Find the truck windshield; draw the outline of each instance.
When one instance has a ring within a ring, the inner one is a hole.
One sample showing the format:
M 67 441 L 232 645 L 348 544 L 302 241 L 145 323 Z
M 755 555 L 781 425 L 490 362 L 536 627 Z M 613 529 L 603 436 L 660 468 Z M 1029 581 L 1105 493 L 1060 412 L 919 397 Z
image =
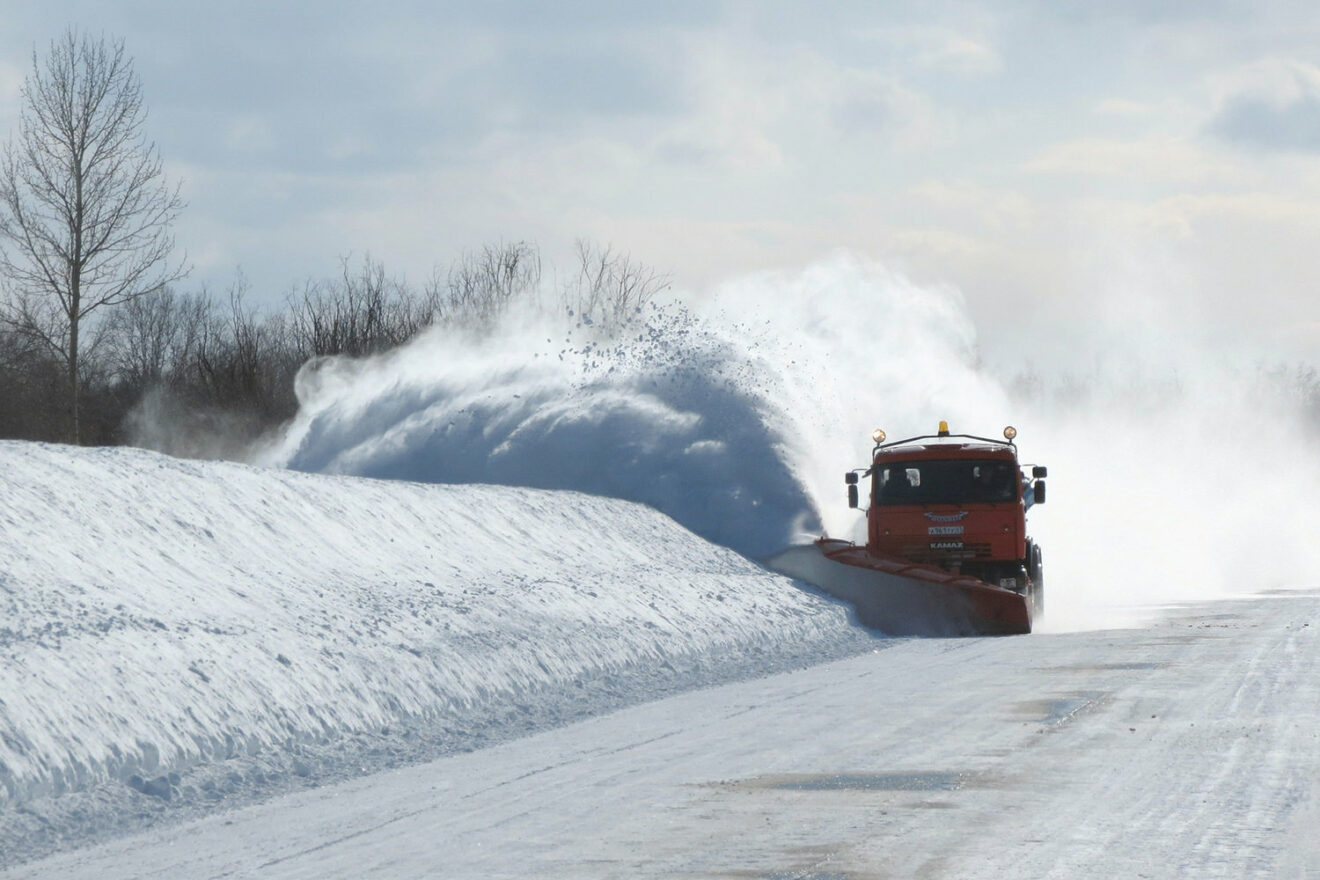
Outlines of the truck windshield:
M 1017 501 L 1020 477 L 1016 465 L 1010 461 L 960 459 L 898 462 L 885 466 L 877 466 L 874 473 L 873 494 L 875 503 L 882 505 L 945 504 L 1008 502 Z

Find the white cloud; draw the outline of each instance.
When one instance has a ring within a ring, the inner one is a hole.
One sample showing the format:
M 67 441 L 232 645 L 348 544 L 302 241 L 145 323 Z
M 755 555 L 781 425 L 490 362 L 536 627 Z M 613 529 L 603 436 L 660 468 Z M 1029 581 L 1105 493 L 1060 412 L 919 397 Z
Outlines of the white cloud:
M 794 90 L 799 85 L 787 71 L 800 61 L 795 57 L 783 58 L 784 64 L 774 64 L 760 52 L 704 36 L 683 42 L 690 92 L 688 112 L 669 120 L 653 140 L 655 154 L 662 160 L 683 165 L 746 170 L 781 166 L 785 158 L 776 128 L 792 112 Z
M 1209 124 L 1209 130 L 1224 140 L 1238 145 L 1271 150 L 1320 152 L 1320 67 L 1290 58 L 1268 58 L 1215 78 L 1218 95 L 1216 112 Z
M 1249 167 L 1184 138 L 1169 136 L 1154 136 L 1131 140 L 1104 138 L 1080 138 L 1049 145 L 1026 164 L 1025 169 L 1031 172 L 1092 177 L 1118 177 L 1156 182 L 1174 183 L 1213 182 L 1220 184 L 1246 182 L 1254 177 Z
M 885 50 L 898 53 L 904 58 L 904 67 L 915 66 L 923 70 L 942 71 L 974 75 L 994 74 L 1002 70 L 1003 62 L 997 50 L 987 39 L 936 26 L 897 26 L 868 29 L 863 36 L 880 44 Z
M 995 252 L 995 248 L 980 238 L 943 228 L 908 228 L 895 233 L 894 242 L 899 251 L 929 259 L 985 260 Z
M 1154 117 L 1162 112 L 1162 108 L 1152 103 L 1120 98 L 1106 98 L 1095 104 L 1094 111 L 1097 115 L 1106 116 L 1137 119 Z
M 835 71 L 833 77 L 823 85 L 830 92 L 831 121 L 844 134 L 877 137 L 900 149 L 918 149 L 947 143 L 953 139 L 957 125 L 952 116 L 942 111 L 926 96 L 913 90 L 897 79 L 877 72 Z
M 1231 72 L 1217 75 L 1211 79 L 1220 104 L 1244 97 L 1248 97 L 1276 107 L 1285 107 L 1310 98 L 1320 92 L 1320 68 L 1310 63 L 1289 58 L 1266 58 L 1238 68 Z
M 995 233 L 1027 229 L 1037 218 L 1037 208 L 1027 196 L 1015 189 L 993 188 L 966 181 L 953 182 L 938 180 L 927 180 L 910 187 L 908 193 L 917 202 L 928 206 L 938 212 L 949 225 L 958 226 L 974 225 Z
M 830 54 L 800 46 L 784 46 L 732 40 L 729 33 L 703 34 L 684 41 L 684 65 L 690 91 L 687 112 L 662 121 L 652 142 L 655 156 L 671 164 L 751 171 L 757 169 L 802 168 L 821 164 L 824 152 L 840 151 L 840 135 L 882 147 L 911 150 L 950 142 L 956 127 L 954 118 L 905 81 L 877 68 L 859 68 L 844 64 Z
M 1313 199 L 1257 191 L 1243 193 L 1183 194 L 1160 200 L 1147 207 L 1147 216 L 1154 218 L 1176 218 L 1187 225 L 1210 221 L 1226 221 L 1260 229 L 1266 227 L 1287 227 L 1296 232 L 1308 230 L 1310 234 L 1320 233 L 1320 214 Z
M 19 95 L 24 79 L 24 71 L 17 66 L 6 61 L 0 60 L 0 100 L 8 101 L 17 99 Z
M 274 130 L 267 119 L 257 116 L 242 116 L 229 121 L 224 137 L 224 143 L 230 150 L 247 155 L 266 153 L 276 148 L 278 140 Z

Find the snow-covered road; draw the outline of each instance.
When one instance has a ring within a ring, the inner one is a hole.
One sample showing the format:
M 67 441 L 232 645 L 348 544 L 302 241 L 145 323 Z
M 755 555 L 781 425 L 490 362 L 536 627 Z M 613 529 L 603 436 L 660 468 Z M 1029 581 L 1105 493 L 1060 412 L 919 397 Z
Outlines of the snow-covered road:
M 279 799 L 259 806 L 49 859 L 8 873 L 5 880 L 24 878 L 633 877 L 1310 877 L 1320 872 L 1320 623 L 1320 594 L 1293 593 L 1175 609 L 1150 628 L 995 639 L 892 640 L 869 654 L 754 681 L 691 692 L 494 747 Z

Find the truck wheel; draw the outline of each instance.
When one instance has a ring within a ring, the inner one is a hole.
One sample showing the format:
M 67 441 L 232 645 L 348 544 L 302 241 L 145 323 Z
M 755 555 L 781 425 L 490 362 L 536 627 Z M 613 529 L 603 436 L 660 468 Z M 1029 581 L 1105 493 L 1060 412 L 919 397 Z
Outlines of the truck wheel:
M 1033 617 L 1043 616 L 1045 609 L 1045 584 L 1043 572 L 1043 555 L 1040 547 L 1033 543 L 1030 548 L 1029 554 L 1029 576 L 1032 582 L 1032 593 Z

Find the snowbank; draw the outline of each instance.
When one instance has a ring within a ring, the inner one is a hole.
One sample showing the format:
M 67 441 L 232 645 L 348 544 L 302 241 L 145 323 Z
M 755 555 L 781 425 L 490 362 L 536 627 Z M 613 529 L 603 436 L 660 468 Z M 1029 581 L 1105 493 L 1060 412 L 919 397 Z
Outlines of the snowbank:
M 723 548 L 706 543 L 658 512 L 637 504 L 583 495 L 501 487 L 422 485 L 184 461 L 135 450 L 95 450 L 0 442 L 4 497 L 0 525 L 0 795 L 12 803 L 114 779 L 147 778 L 213 759 L 423 719 L 455 727 L 473 714 L 590 676 L 692 658 L 836 643 L 850 632 L 845 613 Z

